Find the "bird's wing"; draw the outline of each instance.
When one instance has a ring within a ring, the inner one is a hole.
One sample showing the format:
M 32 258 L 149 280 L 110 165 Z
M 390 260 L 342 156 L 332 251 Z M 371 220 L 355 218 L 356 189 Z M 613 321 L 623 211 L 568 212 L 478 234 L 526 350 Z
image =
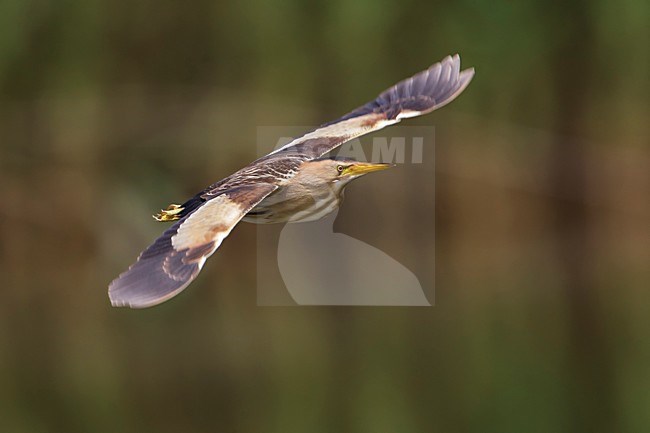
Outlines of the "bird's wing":
M 374 100 L 356 109 L 336 120 L 323 125 L 294 140 L 273 152 L 295 152 L 317 158 L 350 140 L 398 122 L 403 118 L 420 116 L 443 106 L 454 100 L 470 82 L 474 74 L 473 68 L 460 71 L 460 58 L 458 54 L 448 57 L 417 74 L 396 84 L 383 92 Z
M 193 212 L 183 218 L 166 231 L 150 246 L 142 252 L 135 263 L 109 285 L 109 296 L 113 306 L 128 306 L 134 308 L 143 308 L 158 304 L 180 293 L 199 273 L 208 257 L 216 250 L 238 222 L 254 207 L 278 187 L 267 184 L 251 184 L 230 189 L 204 203 Z

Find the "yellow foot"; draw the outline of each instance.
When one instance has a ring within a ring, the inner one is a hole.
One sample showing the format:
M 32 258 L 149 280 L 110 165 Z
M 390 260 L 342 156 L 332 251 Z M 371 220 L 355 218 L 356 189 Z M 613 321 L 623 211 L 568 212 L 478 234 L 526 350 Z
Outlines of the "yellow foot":
M 163 210 L 159 213 L 153 216 L 154 219 L 161 222 L 178 220 L 180 217 L 178 214 L 182 212 L 185 209 L 179 205 L 175 204 L 170 204 L 167 208 Z

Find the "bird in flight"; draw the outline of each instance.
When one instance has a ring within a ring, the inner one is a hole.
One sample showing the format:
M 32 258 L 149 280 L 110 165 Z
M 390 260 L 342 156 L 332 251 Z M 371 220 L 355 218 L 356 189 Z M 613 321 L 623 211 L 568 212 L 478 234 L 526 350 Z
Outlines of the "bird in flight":
M 177 221 L 151 245 L 143 251 L 131 267 L 110 283 L 108 293 L 112 305 L 139 308 L 154 306 L 176 296 L 195 279 L 208 259 L 240 221 L 263 223 L 299 222 L 318 220 L 340 207 L 345 186 L 352 180 L 368 173 L 389 168 L 391 164 L 362 162 L 349 159 L 324 156 L 345 142 L 396 123 L 405 118 L 420 116 L 443 106 L 455 99 L 468 85 L 474 74 L 473 68 L 460 71 L 460 56 L 449 56 L 425 70 L 396 84 L 383 92 L 374 100 L 333 121 L 320 126 L 210 186 L 180 205 L 172 204 L 153 217 L 159 221 Z

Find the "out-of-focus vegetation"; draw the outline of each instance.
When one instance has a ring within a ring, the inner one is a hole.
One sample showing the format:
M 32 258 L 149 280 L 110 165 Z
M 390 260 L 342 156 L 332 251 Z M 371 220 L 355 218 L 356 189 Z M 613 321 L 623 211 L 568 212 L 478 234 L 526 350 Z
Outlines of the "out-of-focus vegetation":
M 5 432 L 440 432 L 645 432 L 650 428 L 650 259 L 649 3 L 640 0 L 548 2 L 436 1 L 297 1 L 184 2 L 74 0 L 57 2 L 4 0 L 0 5 L 0 379 L 0 431 Z M 109 307 L 106 286 L 163 228 L 149 217 L 159 208 L 182 199 L 249 162 L 257 155 L 256 128 L 260 125 L 309 125 L 327 121 L 366 101 L 387 86 L 456 51 L 478 74 L 458 101 L 431 116 L 410 121 L 412 125 L 436 125 L 435 199 L 417 195 L 432 182 L 434 172 L 414 165 L 353 184 L 337 222 L 339 229 L 381 248 L 436 283 L 435 308 L 264 308 L 256 306 L 255 226 L 240 225 L 185 295 L 154 309 L 134 312 Z M 435 214 L 435 239 L 429 223 Z

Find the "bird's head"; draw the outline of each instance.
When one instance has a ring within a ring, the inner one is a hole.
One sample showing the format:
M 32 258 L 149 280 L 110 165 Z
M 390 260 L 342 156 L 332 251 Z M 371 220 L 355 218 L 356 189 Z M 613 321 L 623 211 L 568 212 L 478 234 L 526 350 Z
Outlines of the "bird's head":
M 349 182 L 357 178 L 374 171 L 384 170 L 395 165 L 391 164 L 368 162 L 362 162 L 347 158 L 331 157 L 329 158 L 323 158 L 312 160 L 302 165 L 300 174 L 296 176 L 296 180 L 305 186 L 315 194 L 327 186 L 338 195 L 342 194 L 345 187 Z
M 382 163 L 362 162 L 347 158 L 332 157 L 314 160 L 309 163 L 310 167 L 308 169 L 313 177 L 317 178 L 321 181 L 341 188 L 352 180 L 369 173 L 386 169 L 394 166 L 394 164 Z

